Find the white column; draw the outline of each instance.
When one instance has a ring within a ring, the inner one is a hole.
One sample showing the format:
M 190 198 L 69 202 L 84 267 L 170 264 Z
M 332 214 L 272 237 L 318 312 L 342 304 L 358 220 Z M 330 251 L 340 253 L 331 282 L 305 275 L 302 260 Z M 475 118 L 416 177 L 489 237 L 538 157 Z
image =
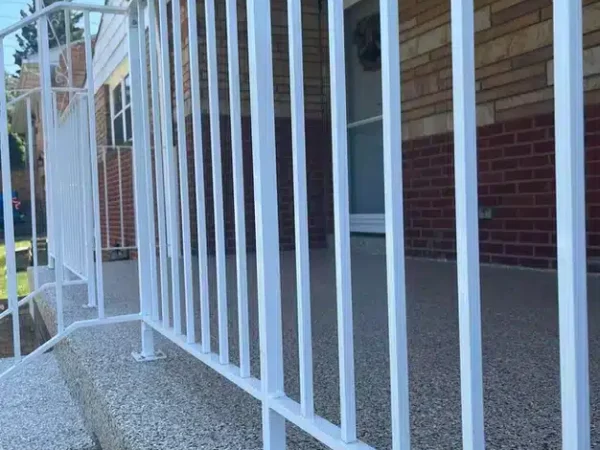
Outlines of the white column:
M 554 0 L 554 62 L 556 170 L 558 278 L 562 417 L 562 437 L 563 449 L 576 450 L 586 450 L 590 448 L 589 375 L 588 356 L 587 293 L 586 279 L 585 176 L 582 40 L 582 2 L 572 0 Z

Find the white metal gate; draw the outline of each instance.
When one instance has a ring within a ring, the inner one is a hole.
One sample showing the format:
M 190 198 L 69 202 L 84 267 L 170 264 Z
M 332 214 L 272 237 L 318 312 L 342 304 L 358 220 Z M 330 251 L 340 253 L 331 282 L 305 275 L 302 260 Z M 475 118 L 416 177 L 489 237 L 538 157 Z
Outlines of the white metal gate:
M 142 358 L 154 358 L 153 331 L 159 332 L 262 402 L 264 449 L 279 450 L 286 448 L 285 423 L 289 421 L 333 449 L 371 449 L 357 438 L 351 287 L 343 1 L 328 0 L 337 306 L 341 414 L 339 427 L 315 414 L 312 367 L 305 146 L 301 1 L 288 0 L 288 18 L 292 113 L 301 394 L 299 403 L 286 395 L 283 383 L 282 333 L 275 141 L 271 12 L 269 0 L 247 0 L 256 239 L 259 305 L 260 379 L 250 375 L 248 308 L 244 277 L 246 260 L 243 200 L 237 0 L 226 0 L 229 86 L 237 248 L 240 366 L 231 363 L 228 344 L 224 230 L 215 11 L 214 0 L 204 2 L 208 73 L 211 149 L 202 149 L 200 77 L 191 77 L 191 90 L 194 166 L 198 228 L 191 230 L 187 158 L 182 34 L 180 2 L 163 0 L 155 2 L 133 1 L 129 7 L 129 59 L 132 80 L 140 80 L 132 86 L 136 220 L 142 328 Z M 554 0 L 555 69 L 558 253 L 563 449 L 590 449 L 586 290 L 583 127 L 582 13 L 581 1 Z M 451 5 L 456 203 L 463 449 L 484 449 L 477 188 L 477 161 L 473 0 L 452 0 Z M 398 0 L 380 0 L 384 139 L 385 209 L 393 449 L 410 449 L 404 249 L 400 57 Z M 216 243 L 219 351 L 211 349 L 205 212 L 211 206 L 214 210 Z M 187 0 L 190 72 L 200 74 L 196 0 Z M 10 192 L 4 88 L 0 88 L 3 190 Z M 212 158 L 214 205 L 205 204 L 202 154 L 210 150 Z M 195 287 L 191 275 L 191 233 L 197 232 L 200 284 Z M 8 255 L 14 251 L 8 199 L 4 196 Z M 57 296 L 62 286 L 63 249 L 56 244 Z M 55 216 L 61 209 L 59 184 L 50 182 Z M 60 244 L 64 224 L 54 218 L 52 238 Z M 173 28 L 173 59 L 169 51 L 168 7 Z M 17 306 L 14 284 L 9 284 L 13 316 Z M 200 308 L 200 336 L 196 336 L 195 309 Z M 104 323 L 101 296 L 98 300 L 99 320 L 88 324 Z M 180 298 L 179 273 L 183 274 L 184 309 Z M 93 80 L 88 79 L 88 102 L 93 101 Z M 200 289 L 200 305 L 194 303 L 193 290 Z M 14 274 L 14 258 L 8 257 L 9 274 Z M 113 321 L 134 320 L 139 316 L 123 316 Z M 175 85 L 175 105 L 171 98 L 171 85 Z M 146 7 L 149 32 L 146 38 Z M 153 170 L 151 146 L 155 149 Z

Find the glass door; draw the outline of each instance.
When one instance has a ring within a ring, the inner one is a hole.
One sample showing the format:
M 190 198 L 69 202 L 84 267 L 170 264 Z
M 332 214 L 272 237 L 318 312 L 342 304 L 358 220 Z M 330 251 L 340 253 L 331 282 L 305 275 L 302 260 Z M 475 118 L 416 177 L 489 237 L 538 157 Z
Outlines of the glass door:
M 379 0 L 347 0 L 347 7 L 345 11 L 345 37 L 347 88 L 348 144 L 349 159 L 350 219 L 352 232 L 377 233 L 384 233 L 384 191 L 383 166 L 381 62 L 380 57 L 379 24 Z

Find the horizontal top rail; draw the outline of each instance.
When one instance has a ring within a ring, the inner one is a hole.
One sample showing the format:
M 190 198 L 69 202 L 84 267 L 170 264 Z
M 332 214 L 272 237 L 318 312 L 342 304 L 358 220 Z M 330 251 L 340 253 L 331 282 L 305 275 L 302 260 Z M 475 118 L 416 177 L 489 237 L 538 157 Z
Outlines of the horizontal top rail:
M 4 29 L 0 30 L 0 39 L 2 39 L 6 36 L 19 30 L 25 26 L 40 19 L 42 17 L 51 13 L 67 9 L 79 11 L 84 11 L 111 14 L 127 14 L 127 8 L 118 6 L 100 5 L 84 4 L 74 3 L 67 1 L 59 1 L 36 12 L 26 17 L 20 21 Z

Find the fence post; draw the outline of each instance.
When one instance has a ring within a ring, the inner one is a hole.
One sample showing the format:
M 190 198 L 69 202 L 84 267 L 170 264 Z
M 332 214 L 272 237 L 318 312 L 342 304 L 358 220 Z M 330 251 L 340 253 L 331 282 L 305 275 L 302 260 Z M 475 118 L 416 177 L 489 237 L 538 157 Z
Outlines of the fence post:
M 150 253 L 154 246 L 150 233 L 148 221 L 147 180 L 146 164 L 145 159 L 149 157 L 149 150 L 144 134 L 144 125 L 143 90 L 148 88 L 135 80 L 141 80 L 141 71 L 145 69 L 141 67 L 140 46 L 140 34 L 145 32 L 139 28 L 139 19 L 138 0 L 133 0 L 130 5 L 128 19 L 128 34 L 130 75 L 132 80 L 131 93 L 131 105 L 133 128 L 133 139 L 132 154 L 134 178 L 134 192 L 137 248 L 138 254 L 140 306 L 143 319 L 150 319 L 152 315 L 152 294 L 151 281 L 155 275 L 151 272 Z M 165 356 L 154 351 L 154 330 L 142 320 L 141 329 L 141 352 L 132 354 L 137 361 L 145 361 L 154 360 Z

